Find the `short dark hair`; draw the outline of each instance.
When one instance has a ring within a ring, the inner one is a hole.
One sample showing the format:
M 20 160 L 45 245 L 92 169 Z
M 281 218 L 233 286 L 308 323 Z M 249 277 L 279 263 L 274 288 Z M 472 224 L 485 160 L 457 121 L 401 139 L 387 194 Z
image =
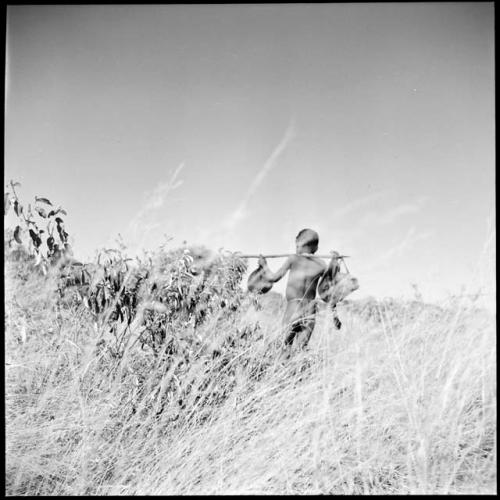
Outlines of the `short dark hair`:
M 313 254 L 317 250 L 319 241 L 319 236 L 317 232 L 311 229 L 307 228 L 300 230 L 296 237 L 296 242 L 300 239 L 304 239 L 304 245 L 310 248 Z

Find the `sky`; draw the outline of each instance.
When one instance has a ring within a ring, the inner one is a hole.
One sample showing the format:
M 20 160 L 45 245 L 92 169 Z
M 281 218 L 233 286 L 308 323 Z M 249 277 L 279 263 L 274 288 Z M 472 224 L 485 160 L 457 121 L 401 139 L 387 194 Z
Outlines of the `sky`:
M 319 253 L 336 250 L 349 256 L 348 268 L 359 280 L 360 288 L 353 296 L 407 296 L 416 283 L 425 299 L 435 300 L 463 289 L 472 292 L 480 285 L 493 301 L 495 258 L 494 2 L 441 3 L 166 5 L 8 6 L 7 15 L 5 123 L 5 184 L 11 179 L 21 182 L 20 197 L 26 200 L 42 195 L 67 209 L 66 224 L 77 258 L 92 259 L 97 248 L 115 246 L 118 233 L 132 253 L 168 242 L 172 248 L 186 242 L 254 254 L 293 252 L 296 233 L 305 226 L 319 231 Z M 272 260 L 269 266 L 276 268 L 282 261 Z M 283 292 L 285 284 L 277 283 L 275 289 Z

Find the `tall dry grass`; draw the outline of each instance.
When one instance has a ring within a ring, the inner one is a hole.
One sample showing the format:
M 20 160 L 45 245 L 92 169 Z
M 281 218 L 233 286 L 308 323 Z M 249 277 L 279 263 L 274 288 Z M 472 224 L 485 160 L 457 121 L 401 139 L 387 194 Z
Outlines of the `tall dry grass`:
M 495 318 L 462 299 L 443 307 L 431 307 L 419 302 L 390 301 L 350 302 L 338 307 L 343 329 L 334 330 L 328 310 L 321 310 L 309 349 L 281 362 L 279 356 L 281 303 L 262 299 L 263 310 L 256 310 L 248 303 L 231 319 L 210 318 L 204 325 L 179 327 L 178 337 L 198 336 L 198 348 L 187 361 L 132 345 L 121 359 L 100 346 L 108 333 L 94 323 L 85 308 L 58 304 L 49 278 L 6 270 L 6 491 L 8 495 L 207 494 L 296 494 L 496 493 L 496 361 Z M 243 340 L 233 332 L 249 332 Z

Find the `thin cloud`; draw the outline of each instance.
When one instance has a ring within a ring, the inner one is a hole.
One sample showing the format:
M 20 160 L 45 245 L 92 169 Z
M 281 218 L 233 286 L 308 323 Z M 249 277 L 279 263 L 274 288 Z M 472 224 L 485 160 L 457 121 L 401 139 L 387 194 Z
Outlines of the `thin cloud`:
M 275 166 L 279 157 L 287 147 L 290 142 L 295 135 L 295 123 L 292 118 L 281 140 L 264 164 L 253 180 L 241 202 L 228 218 L 224 225 L 226 230 L 231 230 L 235 228 L 235 226 L 248 216 L 247 207 L 251 199 L 259 187 L 270 172 Z
M 386 191 L 379 191 L 371 194 L 364 197 L 359 198 L 347 204 L 334 212 L 334 215 L 338 217 L 342 217 L 359 209 L 369 204 L 373 201 L 377 200 L 381 198 L 389 192 L 385 190 Z
M 137 241 L 140 232 L 141 240 L 141 244 L 149 233 L 160 224 L 151 221 L 152 214 L 163 206 L 168 197 L 169 193 L 173 190 L 182 185 L 183 181 L 178 178 L 179 174 L 184 167 L 184 163 L 181 163 L 171 176 L 169 180 L 161 182 L 157 185 L 151 193 L 147 194 L 148 201 L 138 212 L 129 223 L 128 230 L 131 231 L 133 240 Z
M 385 212 L 371 212 L 365 215 L 362 220 L 362 224 L 371 226 L 375 225 L 379 226 L 391 224 L 403 216 L 419 213 L 427 200 L 427 197 L 420 197 L 412 203 L 405 203 L 392 208 Z
M 399 256 L 404 255 L 405 251 L 410 248 L 414 246 L 416 242 L 427 239 L 433 234 L 431 231 L 423 232 L 417 232 L 414 226 L 412 226 L 407 233 L 403 240 L 398 243 L 392 247 L 382 255 L 380 259 L 383 261 L 391 259 Z
M 425 231 L 417 232 L 416 228 L 413 225 L 407 232 L 403 239 L 398 242 L 376 257 L 375 259 L 365 266 L 361 265 L 360 267 L 364 273 L 375 272 L 381 272 L 384 265 L 388 265 L 395 259 L 404 256 L 407 251 L 411 250 L 415 247 L 416 243 L 427 239 L 433 235 L 434 231 Z
M 201 228 L 198 232 L 198 238 L 206 244 L 210 244 L 214 246 L 219 245 L 226 240 L 228 235 L 234 234 L 235 228 L 249 215 L 248 206 L 252 198 L 267 176 L 276 165 L 278 160 L 296 134 L 295 120 L 292 117 L 279 143 L 274 149 L 254 178 L 239 204 L 226 218 L 221 224 L 214 228 Z

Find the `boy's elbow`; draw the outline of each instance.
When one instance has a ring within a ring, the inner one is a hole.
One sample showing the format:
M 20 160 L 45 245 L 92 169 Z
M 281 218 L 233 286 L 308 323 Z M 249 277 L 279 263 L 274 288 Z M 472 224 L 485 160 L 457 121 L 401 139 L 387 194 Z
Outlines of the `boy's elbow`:
M 283 278 L 284 274 L 285 273 L 278 272 L 276 273 L 275 273 L 271 276 L 271 280 L 272 282 L 276 282 Z

